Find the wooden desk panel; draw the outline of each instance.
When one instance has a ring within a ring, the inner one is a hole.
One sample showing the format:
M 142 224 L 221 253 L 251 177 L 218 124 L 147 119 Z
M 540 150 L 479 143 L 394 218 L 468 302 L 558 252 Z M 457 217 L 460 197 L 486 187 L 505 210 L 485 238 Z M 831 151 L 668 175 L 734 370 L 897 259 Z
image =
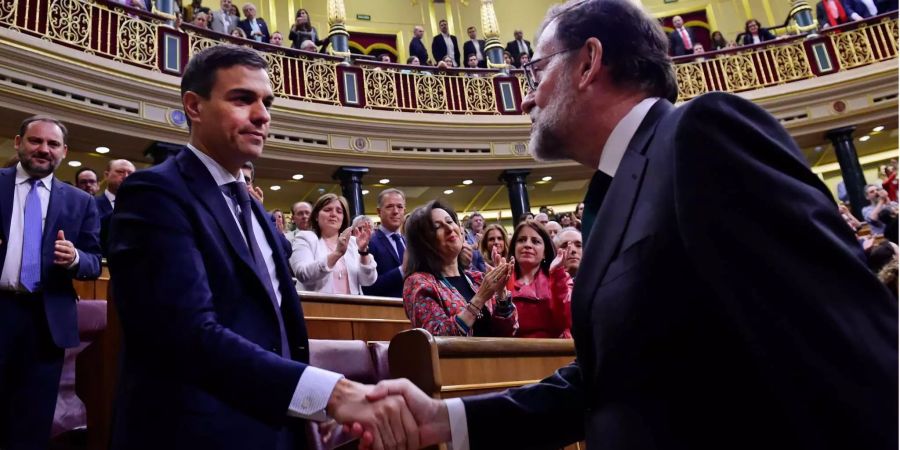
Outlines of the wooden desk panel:
M 362 296 L 336 295 L 299 291 L 304 315 L 314 317 L 331 317 L 376 319 L 407 320 L 402 300 L 397 298 Z

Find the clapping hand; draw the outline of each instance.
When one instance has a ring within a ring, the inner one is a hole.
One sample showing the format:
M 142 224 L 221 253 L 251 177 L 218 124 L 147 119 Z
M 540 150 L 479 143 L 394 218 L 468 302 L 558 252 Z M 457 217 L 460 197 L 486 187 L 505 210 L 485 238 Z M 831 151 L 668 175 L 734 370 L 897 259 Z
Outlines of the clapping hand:
M 559 248 L 555 257 L 551 263 L 549 269 L 551 273 L 562 264 L 565 258 L 566 254 L 566 249 Z
M 372 233 L 372 226 L 370 222 L 365 221 L 358 226 L 353 228 L 352 235 L 356 238 L 356 242 L 359 249 L 367 249 Z

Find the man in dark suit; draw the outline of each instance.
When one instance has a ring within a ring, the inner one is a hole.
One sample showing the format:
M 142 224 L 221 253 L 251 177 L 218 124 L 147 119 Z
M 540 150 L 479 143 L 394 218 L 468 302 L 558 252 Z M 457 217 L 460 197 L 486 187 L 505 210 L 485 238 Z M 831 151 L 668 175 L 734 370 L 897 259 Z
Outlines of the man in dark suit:
M 692 32 L 684 26 L 684 22 L 681 16 L 674 16 L 672 20 L 673 27 L 675 28 L 669 35 L 669 48 L 672 56 L 679 56 L 691 54 L 693 53 L 693 46 L 696 41 Z
M 270 35 L 267 25 L 264 19 L 257 17 L 257 11 L 255 5 L 248 3 L 243 6 L 242 10 L 245 18 L 238 23 L 238 27 L 242 29 L 247 37 L 249 39 L 264 43 L 269 43 Z
M 59 120 L 44 116 L 34 116 L 23 121 L 13 143 L 20 162 L 13 167 L 0 169 L 0 218 L 2 222 L 0 241 L 0 328 L 0 447 L 7 450 L 46 449 L 48 445 L 65 349 L 79 346 L 76 304 L 77 297 L 72 284 L 72 279 L 95 279 L 100 273 L 97 210 L 90 195 L 54 177 L 54 172 L 67 154 L 67 130 Z
M 533 120 L 530 148 L 539 160 L 572 159 L 596 171 L 586 198 L 583 229 L 590 231 L 571 301 L 577 360 L 538 384 L 504 392 L 441 402 L 428 397 L 401 381 L 385 382 L 376 393 L 403 393 L 424 431 L 423 444 L 452 439 L 455 448 L 558 448 L 584 438 L 589 449 L 897 449 L 898 393 L 897 303 L 867 268 L 863 252 L 840 215 L 828 189 L 809 169 L 804 157 L 779 121 L 757 106 L 731 94 L 706 94 L 675 108 L 676 84 L 664 34 L 655 21 L 630 0 L 587 0 L 554 7 L 544 21 L 535 55 L 541 70 L 529 76 L 530 89 L 522 108 Z
M 399 398 L 387 403 L 368 403 L 362 396 L 369 388 L 332 373 L 309 366 L 309 347 L 301 306 L 292 281 L 286 251 L 279 243 L 280 236 L 260 203 L 249 195 L 240 168 L 246 161 L 260 156 L 269 130 L 269 109 L 274 99 L 265 61 L 252 49 L 222 44 L 199 53 L 190 60 L 182 79 L 182 99 L 190 130 L 190 142 L 180 153 L 161 164 L 132 175 L 120 189 L 111 224 L 109 259 L 115 299 L 124 332 L 124 349 L 112 437 L 112 449 L 292 449 L 305 447 L 304 420 L 320 421 L 328 417 L 343 421 L 361 418 L 377 447 L 396 448 L 395 436 L 377 432 L 389 429 L 387 423 L 408 425 L 411 432 L 416 427 Z
M 422 38 L 424 34 L 424 28 L 418 25 L 414 27 L 413 33 L 413 37 L 409 45 L 409 55 L 417 57 L 421 65 L 427 65 L 428 55 L 426 48 L 422 42 Z
M 128 176 L 135 172 L 135 167 L 130 161 L 123 159 L 119 159 L 110 161 L 104 174 L 106 185 L 105 191 L 95 197 L 100 223 L 100 239 L 102 254 L 104 257 L 108 255 L 108 243 L 109 223 L 115 203 L 117 193 L 120 186 Z
M 448 24 L 447 20 L 441 19 L 439 22 L 440 33 L 433 38 L 431 48 L 435 62 L 440 62 L 445 56 L 450 55 L 456 67 L 461 67 L 460 48 L 458 44 L 457 37 L 449 33 Z
M 377 200 L 377 211 L 381 221 L 381 226 L 373 232 L 369 245 L 369 250 L 376 262 L 378 275 L 376 282 L 370 286 L 363 286 L 363 292 L 368 295 L 394 297 L 401 298 L 404 284 L 403 264 L 406 243 L 400 230 L 405 217 L 405 194 L 401 190 L 390 188 L 379 193 Z
M 487 58 L 485 54 L 485 41 L 477 38 L 477 32 L 475 26 L 470 26 L 467 30 L 469 40 L 464 43 L 463 50 L 463 55 L 467 56 L 473 53 L 476 57 L 478 62 L 476 67 L 487 68 Z
M 521 68 L 521 54 L 527 54 L 530 60 L 533 56 L 534 52 L 530 42 L 524 39 L 524 35 L 522 30 L 514 30 L 514 40 L 508 42 L 506 46 L 506 51 L 512 55 L 513 63 L 517 68 Z

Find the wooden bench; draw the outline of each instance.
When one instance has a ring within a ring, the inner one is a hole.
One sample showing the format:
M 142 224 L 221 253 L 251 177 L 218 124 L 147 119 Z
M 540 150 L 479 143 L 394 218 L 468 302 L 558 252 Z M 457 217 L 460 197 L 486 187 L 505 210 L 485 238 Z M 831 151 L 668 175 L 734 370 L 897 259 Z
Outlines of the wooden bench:
M 398 298 L 325 294 L 302 291 L 299 293 L 309 336 L 314 339 L 338 339 L 372 341 L 387 341 L 400 332 L 411 328 L 411 324 L 405 313 L 402 300 Z
M 575 359 L 574 341 L 561 339 L 474 338 L 470 337 L 435 337 L 423 329 L 412 329 L 398 334 L 391 340 L 388 355 L 391 376 L 395 378 L 405 377 L 432 397 L 444 399 L 498 391 L 534 383 L 550 375 Z M 582 442 L 568 446 L 566 450 L 586 448 Z
M 108 287 L 110 278 L 109 270 L 105 258 L 101 264 L 101 275 L 95 280 L 73 280 L 73 286 L 79 298 L 86 300 L 107 300 Z

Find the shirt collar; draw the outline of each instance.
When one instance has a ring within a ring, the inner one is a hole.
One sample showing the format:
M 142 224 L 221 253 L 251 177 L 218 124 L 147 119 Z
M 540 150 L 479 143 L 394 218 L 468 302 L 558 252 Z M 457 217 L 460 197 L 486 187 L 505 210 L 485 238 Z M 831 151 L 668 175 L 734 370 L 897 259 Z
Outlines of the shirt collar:
M 658 97 L 650 97 L 643 100 L 633 107 L 618 123 L 615 127 L 604 145 L 600 158 L 598 169 L 609 176 L 614 177 L 620 163 L 628 146 L 640 125 L 643 121 L 651 108 L 659 99 Z
M 111 193 L 108 189 L 105 189 L 104 192 L 105 197 L 112 203 L 115 202 L 116 198 L 116 194 Z
M 236 174 L 231 174 L 217 162 L 208 155 L 194 147 L 192 144 L 187 144 L 187 148 L 191 150 L 200 160 L 211 174 L 218 186 L 222 186 L 232 182 L 246 183 L 240 175 L 240 171 Z
M 16 167 L 16 176 L 15 181 L 16 185 L 23 183 L 32 178 L 25 170 L 20 161 Z M 53 177 L 53 172 L 44 178 L 40 178 L 44 187 L 48 190 L 51 190 Z

